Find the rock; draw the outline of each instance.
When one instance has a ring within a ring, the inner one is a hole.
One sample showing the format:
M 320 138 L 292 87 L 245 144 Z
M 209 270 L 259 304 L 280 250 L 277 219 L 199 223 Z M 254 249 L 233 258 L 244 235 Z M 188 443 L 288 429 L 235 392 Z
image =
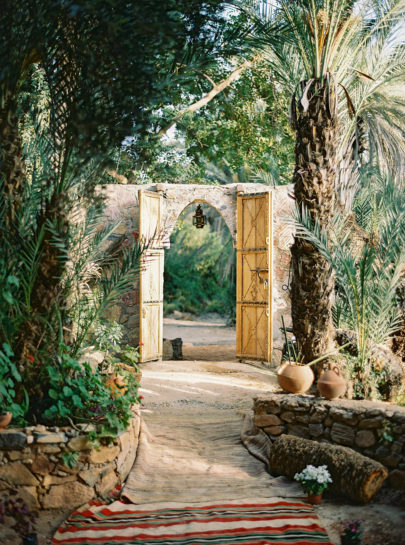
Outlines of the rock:
M 309 421 L 309 415 L 307 414 L 300 414 L 296 415 L 296 420 L 297 422 L 307 424 Z
M 324 407 L 320 406 L 313 406 L 310 411 L 310 417 L 309 421 L 312 423 L 319 423 L 323 421 L 328 414 L 328 410 Z
M 380 427 L 383 420 L 383 417 L 378 417 L 374 418 L 365 418 L 364 420 L 360 420 L 358 427 L 360 429 L 375 429 Z
M 309 430 L 306 426 L 298 424 L 292 424 L 288 426 L 288 434 L 304 438 L 310 438 Z
M 97 467 L 81 471 L 78 475 L 81 480 L 86 484 L 89 486 L 94 487 L 95 483 L 98 481 L 102 474 L 104 470 L 104 468 L 95 468 Z
M 103 351 L 99 351 L 93 350 L 94 351 L 90 351 L 83 353 L 79 360 L 80 363 L 88 363 L 93 371 L 94 373 L 98 368 L 99 366 L 103 361 L 105 357 L 105 353 Z
M 22 451 L 8 451 L 7 454 L 8 459 L 12 461 L 21 460 L 26 456 L 24 452 Z
M 389 481 L 392 487 L 399 490 L 405 490 L 405 471 L 400 471 L 402 470 L 395 469 L 390 473 L 389 477 Z
M 31 472 L 41 475 L 46 475 L 50 473 L 54 469 L 55 465 L 50 459 L 43 454 L 40 454 L 36 456 L 31 465 Z
M 264 428 L 264 431 L 270 435 L 275 436 L 279 436 L 284 430 L 284 426 L 270 426 Z
M 274 426 L 278 426 L 283 423 L 282 422 L 278 416 L 271 414 L 266 414 L 262 415 L 257 415 L 254 417 L 254 421 L 255 425 L 259 427 Z
M 342 422 L 353 425 L 357 424 L 359 417 L 351 411 L 336 407 L 331 407 L 329 411 L 329 416 L 332 417 L 333 421 Z
M 53 475 L 46 475 L 43 480 L 42 485 L 43 487 L 48 488 L 53 485 L 57 485 L 64 484 L 68 482 L 72 482 L 76 480 L 76 476 L 74 475 L 59 476 Z
M 173 359 L 173 348 L 171 340 L 165 339 L 163 339 L 163 360 L 167 361 L 168 359 L 169 361 Z
M 0 479 L 10 484 L 17 485 L 24 485 L 35 486 L 39 484 L 38 479 L 28 470 L 24 464 L 19 461 L 16 461 L 5 465 L 0 467 Z
M 35 486 L 23 486 L 18 488 L 18 494 L 22 499 L 29 509 L 34 510 L 41 508 L 38 499 L 37 490 Z
M 120 449 L 118 446 L 114 446 L 110 447 L 100 447 L 98 450 L 94 449 L 90 452 L 88 459 L 89 463 L 101 464 L 113 461 L 119 455 Z
M 57 433 L 53 432 L 43 433 L 34 432 L 34 440 L 35 442 L 40 444 L 45 443 L 66 443 L 68 440 L 67 436 L 63 433 Z
M 67 445 L 70 450 L 76 452 L 86 450 L 91 450 L 93 447 L 92 443 L 89 441 L 87 435 L 82 435 L 73 438 L 69 441 Z
M 405 363 L 387 347 L 381 344 L 377 345 L 373 345 L 371 351 L 370 362 L 377 371 L 384 377 L 384 381 L 378 385 L 378 389 L 384 400 L 390 401 L 402 393 L 405 385 Z
M 387 467 L 392 468 L 397 468 L 401 457 L 395 454 L 391 454 L 381 459 L 381 463 Z
M 347 425 L 343 424 L 339 422 L 335 422 L 332 426 L 331 431 L 331 439 L 335 442 L 339 444 L 347 446 L 351 446 L 354 444 L 355 434 L 354 429 Z
M 286 422 L 288 422 L 290 423 L 295 421 L 295 413 L 291 411 L 285 411 L 280 414 L 280 418 Z
M 45 443 L 45 445 L 41 447 L 41 452 L 49 454 L 54 454 L 59 453 L 61 452 L 61 448 L 55 445 L 50 445 L 52 444 L 46 445 Z
M 91 500 L 94 496 L 94 489 L 77 482 L 67 482 L 69 483 L 52 486 L 47 494 L 42 499 L 42 505 L 44 509 L 72 509 L 81 505 Z
M 318 437 L 322 436 L 324 429 L 322 424 L 320 423 L 310 423 L 308 426 L 309 432 L 312 438 L 313 437 Z
M 355 439 L 355 443 L 358 447 L 363 448 L 367 448 L 372 446 L 376 443 L 376 439 L 374 434 L 372 431 L 366 430 L 361 430 L 357 432 Z
M 0 450 L 20 450 L 24 449 L 27 445 L 27 435 L 22 432 L 11 430 L 5 430 L 0 433 Z
M 100 481 L 96 484 L 96 488 L 97 494 L 102 496 L 109 492 L 119 483 L 119 479 L 115 473 L 112 467 L 103 475 Z

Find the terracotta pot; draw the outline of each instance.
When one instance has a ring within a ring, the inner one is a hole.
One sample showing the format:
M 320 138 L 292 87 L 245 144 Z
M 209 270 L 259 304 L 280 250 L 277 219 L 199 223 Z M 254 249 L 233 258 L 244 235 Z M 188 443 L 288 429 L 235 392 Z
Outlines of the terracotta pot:
M 346 390 L 346 382 L 340 374 L 339 368 L 336 366 L 332 369 L 330 369 L 322 373 L 317 383 L 318 390 L 321 395 L 325 398 L 329 400 L 335 399 L 344 394 Z
M 318 494 L 308 494 L 307 499 L 308 502 L 314 505 L 318 505 L 321 503 L 322 497 L 322 493 Z
M 139 371 L 136 370 L 134 366 L 129 365 L 122 362 L 121 362 L 116 365 L 127 371 L 132 375 L 133 375 L 138 383 L 140 383 L 142 375 L 142 372 L 138 370 Z
M 12 414 L 11 412 L 7 412 L 5 413 L 0 415 L 0 430 L 5 428 L 8 426 L 12 419 Z
M 118 375 L 114 373 L 111 373 L 105 382 L 105 385 L 111 389 L 114 396 L 119 396 L 123 395 L 127 391 L 125 379 L 122 375 Z
M 309 366 L 296 365 L 286 361 L 278 370 L 278 383 L 283 389 L 291 393 L 304 393 L 309 390 L 314 381 L 314 374 L 312 370 Z

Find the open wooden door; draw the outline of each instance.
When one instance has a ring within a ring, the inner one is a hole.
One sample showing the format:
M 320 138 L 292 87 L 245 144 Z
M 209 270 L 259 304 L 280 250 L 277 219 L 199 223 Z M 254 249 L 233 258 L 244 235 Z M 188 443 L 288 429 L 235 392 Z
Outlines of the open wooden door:
M 242 195 L 237 195 L 237 274 L 236 305 L 236 354 L 239 359 L 254 360 L 270 363 L 272 358 L 272 228 L 272 192 L 258 194 Z
M 158 193 L 139 190 L 139 230 L 141 241 L 147 243 L 148 247 L 143 256 L 139 287 L 140 333 L 140 362 L 162 359 L 163 335 L 163 293 L 164 251 L 162 247 L 161 202 L 163 197 Z

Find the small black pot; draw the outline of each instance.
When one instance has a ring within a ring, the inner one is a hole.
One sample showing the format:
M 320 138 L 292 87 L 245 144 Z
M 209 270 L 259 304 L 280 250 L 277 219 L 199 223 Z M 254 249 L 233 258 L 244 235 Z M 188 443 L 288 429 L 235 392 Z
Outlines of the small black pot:
M 342 535 L 341 538 L 341 545 L 361 545 L 361 538 L 352 539 L 346 535 Z
M 35 532 L 24 537 L 22 545 L 38 545 L 38 540 L 37 535 Z

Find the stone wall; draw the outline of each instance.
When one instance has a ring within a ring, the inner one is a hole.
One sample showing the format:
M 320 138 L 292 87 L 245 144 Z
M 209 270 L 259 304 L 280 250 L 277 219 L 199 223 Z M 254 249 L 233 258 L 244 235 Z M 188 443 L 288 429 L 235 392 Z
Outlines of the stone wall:
M 244 194 L 262 193 L 266 191 L 273 191 L 273 247 L 273 332 L 275 351 L 274 358 L 276 362 L 280 361 L 282 342 L 280 329 L 282 314 L 285 318 L 287 326 L 290 322 L 290 302 L 288 289 L 290 260 L 290 247 L 293 241 L 291 226 L 287 225 L 284 221 L 291 211 L 295 202 L 289 197 L 293 186 L 282 186 L 270 188 L 261 184 L 249 183 L 245 184 L 231 184 L 222 186 L 183 184 L 119 185 L 107 185 L 104 190 L 107 197 L 106 216 L 107 221 L 121 221 L 115 235 L 138 236 L 139 212 L 138 191 L 158 191 L 163 195 L 162 208 L 163 240 L 166 248 L 170 247 L 170 236 L 181 212 L 191 203 L 202 202 L 214 207 L 222 216 L 229 229 L 236 245 L 236 196 L 242 189 Z M 124 325 L 125 335 L 124 341 L 135 346 L 139 341 L 139 287 L 134 284 L 134 289 L 125 296 L 121 305 L 110 309 L 108 317 Z
M 337 444 L 352 448 L 366 456 L 377 460 L 387 467 L 390 473 L 389 478 L 391 486 L 405 490 L 405 407 L 382 403 L 341 399 L 330 401 L 307 395 L 277 394 L 267 394 L 254 399 L 254 421 L 256 426 L 264 430 L 271 440 L 282 434 L 289 434 L 317 441 Z
M 7 429 L 0 432 L 0 492 L 9 489 L 17 489 L 19 494 L 31 509 L 57 509 L 68 512 L 97 496 L 103 496 L 125 480 L 135 460 L 140 432 L 140 414 L 137 408 L 129 427 L 125 432 L 121 432 L 110 446 L 101 446 L 97 449 L 89 442 L 86 433 L 95 428 L 91 425 L 78 425 L 79 431 L 72 428 L 47 428 L 41 425 L 20 429 Z M 66 466 L 62 457 L 66 453 L 78 453 L 77 463 L 72 469 Z

